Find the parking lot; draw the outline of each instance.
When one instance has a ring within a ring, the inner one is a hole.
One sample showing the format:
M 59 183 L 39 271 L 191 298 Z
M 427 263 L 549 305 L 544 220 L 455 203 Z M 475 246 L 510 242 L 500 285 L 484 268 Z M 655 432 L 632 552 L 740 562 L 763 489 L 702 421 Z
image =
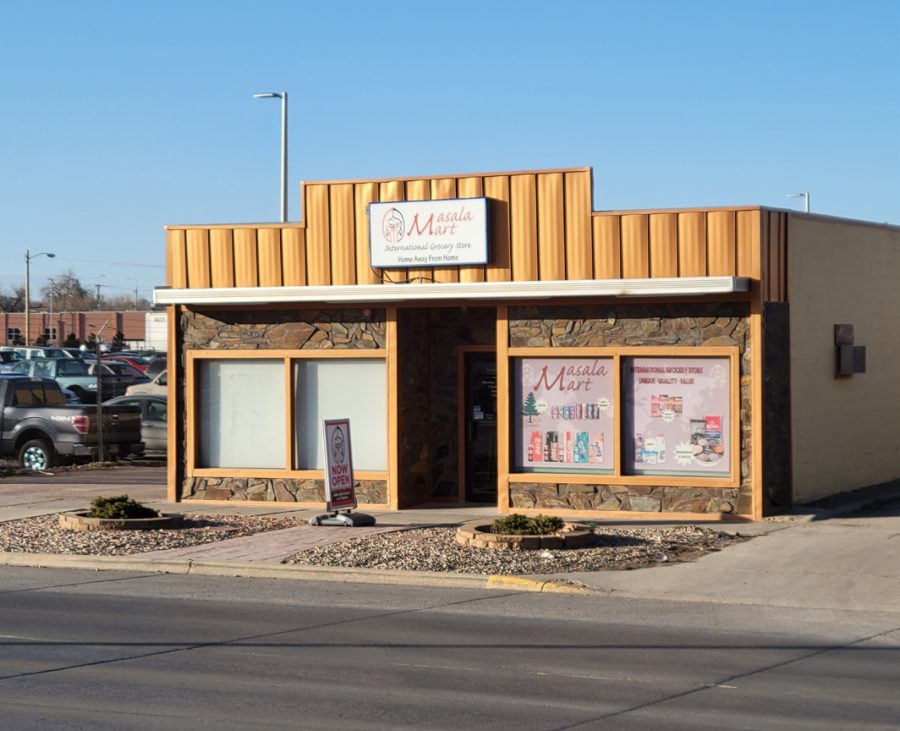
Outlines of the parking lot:
M 125 493 L 141 502 L 164 501 L 166 496 L 166 471 L 164 461 L 157 465 L 125 465 L 100 468 L 87 467 L 44 473 L 24 473 L 0 476 L 0 508 L 5 519 L 17 519 L 86 507 L 92 499 L 100 495 L 108 496 Z

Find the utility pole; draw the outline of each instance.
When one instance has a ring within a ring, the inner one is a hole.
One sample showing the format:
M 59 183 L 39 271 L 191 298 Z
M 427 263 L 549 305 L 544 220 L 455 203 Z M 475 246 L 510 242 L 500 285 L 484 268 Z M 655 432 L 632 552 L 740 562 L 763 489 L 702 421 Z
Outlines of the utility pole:
M 97 409 L 98 458 L 98 462 L 103 462 L 105 454 L 104 444 L 102 411 L 103 391 L 102 363 L 101 359 L 102 353 L 101 346 L 102 334 L 109 324 L 110 319 L 107 319 L 103 326 L 95 332 L 95 347 L 97 391 L 96 401 Z

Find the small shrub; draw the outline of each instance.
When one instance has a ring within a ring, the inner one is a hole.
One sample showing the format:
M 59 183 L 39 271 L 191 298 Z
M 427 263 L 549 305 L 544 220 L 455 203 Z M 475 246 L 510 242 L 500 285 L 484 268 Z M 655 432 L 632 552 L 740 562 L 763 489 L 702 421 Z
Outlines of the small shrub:
M 553 533 L 563 528 L 565 522 L 560 517 L 539 515 L 533 518 L 514 513 L 494 520 L 491 526 L 491 532 L 504 535 L 545 535 Z
M 109 519 L 121 519 L 150 518 L 158 516 L 158 512 L 131 499 L 125 495 L 110 497 L 98 497 L 92 501 L 91 506 L 87 513 L 87 517 Z
M 539 515 L 531 519 L 534 528 L 533 533 L 537 535 L 544 535 L 556 532 L 560 530 L 564 527 L 564 523 L 563 519 L 557 516 L 551 516 Z

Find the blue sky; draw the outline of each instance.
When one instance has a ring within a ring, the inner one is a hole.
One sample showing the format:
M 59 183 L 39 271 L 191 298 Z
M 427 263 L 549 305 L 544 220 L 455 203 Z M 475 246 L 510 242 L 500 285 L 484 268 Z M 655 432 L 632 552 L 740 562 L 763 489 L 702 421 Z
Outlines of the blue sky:
M 22 252 L 50 250 L 58 256 L 32 263 L 32 286 L 70 267 L 89 285 L 101 280 L 110 295 L 138 286 L 146 297 L 164 278 L 164 224 L 278 220 L 280 103 L 252 100 L 253 92 L 286 89 L 290 98 L 290 219 L 300 219 L 299 184 L 302 179 L 357 178 L 591 165 L 594 169 L 594 209 L 756 204 L 800 208 L 786 193 L 809 190 L 814 212 L 900 224 L 900 2 L 578 2 L 574 1 L 258 2 L 56 2 L 0 0 L 0 291 L 23 281 Z

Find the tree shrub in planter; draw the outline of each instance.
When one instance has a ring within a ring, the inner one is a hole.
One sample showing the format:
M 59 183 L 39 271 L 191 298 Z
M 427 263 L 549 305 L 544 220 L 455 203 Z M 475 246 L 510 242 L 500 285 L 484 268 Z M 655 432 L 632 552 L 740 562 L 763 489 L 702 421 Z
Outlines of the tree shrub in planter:
M 561 530 L 564 526 L 564 521 L 561 517 L 540 515 L 530 518 L 520 514 L 513 513 L 496 519 L 491 523 L 491 532 L 504 535 L 548 535 Z
M 92 501 L 90 509 L 86 512 L 86 517 L 106 519 L 133 519 L 158 517 L 159 513 L 155 510 L 147 507 L 131 499 L 126 495 L 109 497 L 98 497 Z

